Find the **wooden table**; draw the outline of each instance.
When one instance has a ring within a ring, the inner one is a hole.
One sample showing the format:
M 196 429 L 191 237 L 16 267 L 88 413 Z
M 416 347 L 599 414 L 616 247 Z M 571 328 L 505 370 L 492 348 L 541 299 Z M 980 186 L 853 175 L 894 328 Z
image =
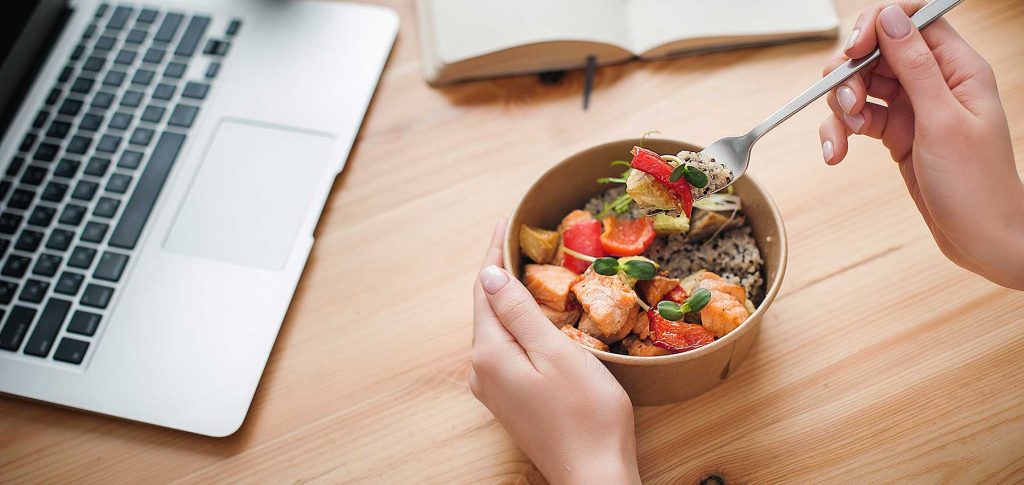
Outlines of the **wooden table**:
M 320 225 L 315 248 L 244 426 L 233 437 L 215 439 L 0 397 L 0 481 L 197 482 L 540 482 L 544 479 L 468 389 L 471 324 L 471 287 L 494 220 L 509 212 L 538 173 L 576 150 L 657 129 L 665 136 L 701 143 L 748 128 L 815 79 L 839 41 L 806 43 L 599 69 L 590 112 L 581 111 L 582 76 L 576 72 L 550 87 L 528 76 L 432 89 L 422 81 L 412 1 L 394 1 L 404 26 L 345 173 L 339 178 Z M 791 242 L 788 275 L 750 356 L 739 372 L 713 391 L 682 404 L 635 410 L 642 477 L 654 483 L 696 483 L 712 474 L 727 482 L 1022 481 L 1024 471 L 1024 294 L 998 287 L 947 262 L 934 245 L 884 148 L 868 140 L 854 140 L 849 160 L 835 168 L 822 163 L 816 128 L 828 109 L 820 101 L 759 142 L 751 173 L 772 192 L 784 216 Z M 948 15 L 966 39 L 991 62 L 997 74 L 1018 156 L 1024 153 L 1024 3 L 1016 0 L 971 0 Z M 871 0 L 839 1 L 843 34 Z

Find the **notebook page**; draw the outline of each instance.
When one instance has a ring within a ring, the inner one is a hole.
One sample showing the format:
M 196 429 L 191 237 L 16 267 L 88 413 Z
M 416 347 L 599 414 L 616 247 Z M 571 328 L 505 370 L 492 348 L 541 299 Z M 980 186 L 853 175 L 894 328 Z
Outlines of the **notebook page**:
M 550 41 L 586 41 L 612 44 L 628 50 L 632 44 L 625 21 L 625 0 L 520 0 L 504 1 L 460 0 L 428 0 L 426 4 L 430 10 L 429 19 L 432 23 L 437 54 L 441 61 L 449 64 L 489 53 L 527 44 Z
M 674 1 L 652 0 L 626 0 L 628 21 L 632 35 L 634 52 L 641 54 L 656 47 L 679 40 L 712 37 L 749 36 L 753 37 L 777 34 L 791 34 L 820 32 L 835 28 L 838 24 L 838 19 L 831 0 L 684 0 Z

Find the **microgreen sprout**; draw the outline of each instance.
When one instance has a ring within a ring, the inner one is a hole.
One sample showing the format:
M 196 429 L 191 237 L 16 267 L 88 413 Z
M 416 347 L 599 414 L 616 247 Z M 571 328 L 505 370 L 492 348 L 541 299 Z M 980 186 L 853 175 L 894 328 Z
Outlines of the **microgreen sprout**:
M 669 178 L 670 182 L 676 182 L 681 178 L 685 177 L 688 183 L 692 186 L 698 188 L 703 188 L 707 186 L 709 182 L 707 175 L 703 172 L 691 166 L 685 164 L 681 164 L 674 169 Z
M 603 257 L 594 260 L 593 265 L 594 271 L 605 276 L 614 276 L 621 272 L 631 278 L 638 280 L 649 280 L 655 277 L 656 272 L 656 268 L 654 264 L 648 261 L 640 260 L 629 260 L 622 263 L 617 259 L 610 257 Z
M 627 194 L 623 194 L 611 202 L 606 202 L 601 212 L 596 215 L 599 220 L 613 211 L 619 214 L 623 214 L 629 210 L 630 205 L 633 201 L 632 197 Z
M 681 305 L 675 302 L 667 300 L 660 301 L 657 306 L 658 312 L 661 316 L 667 320 L 674 321 L 682 320 L 683 316 L 687 313 L 697 312 L 704 308 L 710 300 L 711 296 L 711 292 L 705 288 L 699 288 L 688 298 Z

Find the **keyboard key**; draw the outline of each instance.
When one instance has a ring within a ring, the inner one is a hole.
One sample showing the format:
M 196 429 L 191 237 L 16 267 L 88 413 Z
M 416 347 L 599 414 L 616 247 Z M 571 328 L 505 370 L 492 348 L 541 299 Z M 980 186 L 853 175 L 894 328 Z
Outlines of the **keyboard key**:
M 135 169 L 140 165 L 143 157 L 143 153 L 135 150 L 125 150 L 122 154 L 118 163 L 118 167 L 130 169 Z M 137 128 L 136 132 L 138 132 Z
M 96 149 L 100 152 L 112 153 L 116 152 L 121 142 L 121 137 L 114 135 L 103 135 L 98 144 Z
M 113 88 L 117 88 L 121 86 L 124 82 L 126 75 L 124 71 L 110 70 L 105 76 L 103 81 L 103 85 L 109 87 Z
M 175 79 L 180 79 L 184 74 L 187 68 L 185 64 L 177 62 L 169 62 L 163 74 L 167 77 Z
M 20 278 L 25 275 L 31 262 L 30 258 L 12 254 L 8 258 L 0 272 L 3 276 L 15 278 Z
M 33 156 L 34 160 L 47 161 L 53 161 L 60 149 L 59 146 L 51 143 L 44 142 L 40 143 Z
M 11 310 L 10 314 L 5 322 L 2 330 L 0 330 L 0 349 L 14 351 L 19 348 L 24 338 L 36 315 L 36 310 L 30 308 L 19 306 L 14 306 Z
M 80 300 L 81 305 L 102 309 L 107 307 L 113 294 L 113 288 L 108 287 L 96 284 L 88 284 L 86 287 Z
M 97 29 L 97 25 L 96 24 L 92 24 L 88 26 L 87 27 L 83 33 L 83 39 L 89 39 L 93 37 L 94 36 Z
M 106 173 L 111 161 L 110 159 L 94 157 L 89 160 L 83 173 L 87 175 L 98 177 L 103 177 Z
M 176 89 L 174 85 L 163 83 L 158 84 L 153 93 L 153 99 L 166 101 L 171 99 L 174 95 Z
M 122 113 L 118 112 L 113 115 L 108 123 L 108 128 L 118 130 L 123 130 L 127 129 L 130 125 L 132 121 L 132 114 Z
M 27 342 L 24 352 L 27 354 L 42 357 L 46 357 L 49 353 L 56 338 L 71 307 L 70 301 L 55 298 L 51 298 L 42 311 L 37 324 Z
M 20 188 L 14 191 L 8 203 L 11 208 L 24 210 L 28 208 L 34 200 L 35 196 L 34 192 Z
M 65 66 L 62 70 L 58 77 L 58 82 L 62 83 L 67 82 L 74 73 L 74 69 L 70 66 Z
M 140 44 L 144 42 L 147 36 L 147 31 L 138 29 L 133 29 L 128 34 L 125 39 L 126 43 L 133 44 Z
M 46 228 L 52 223 L 56 210 L 54 208 L 41 205 L 37 205 L 33 210 L 28 220 L 28 224 Z M 26 231 L 23 234 L 27 233 L 32 231 Z M 40 234 L 40 240 L 42 239 L 42 235 Z M 34 246 L 38 247 L 38 243 Z
M 182 96 L 184 97 L 196 99 L 203 99 L 205 98 L 209 88 L 208 84 L 190 81 L 191 82 L 187 82 L 182 92 Z
M 88 269 L 91 265 L 96 253 L 95 249 L 88 248 L 80 246 L 77 246 L 72 252 L 68 262 L 68 266 L 84 269 Z
M 84 131 L 91 131 L 95 132 L 102 126 L 103 120 L 103 116 L 99 114 L 90 113 L 85 115 L 84 116 L 79 124 L 79 128 Z
M 155 64 L 161 63 L 167 51 L 159 48 L 153 47 L 147 50 L 143 57 L 143 62 Z
M 33 185 L 40 185 L 47 173 L 47 168 L 35 165 L 32 165 L 28 167 L 20 180 L 22 184 Z
M 46 136 L 52 138 L 63 139 L 69 132 L 71 127 L 70 123 L 62 121 L 56 120 L 51 123 L 49 128 L 46 133 Z
M 99 5 L 94 15 L 96 19 L 102 18 L 104 16 L 108 9 L 108 5 L 105 3 Z
M 54 276 L 56 273 L 63 259 L 59 256 L 44 253 L 39 256 L 32 270 L 32 273 L 41 276 Z
M 179 104 L 174 109 L 168 121 L 168 124 L 188 128 L 192 125 L 198 112 L 199 108 L 194 106 L 189 105 Z
M 121 106 L 132 107 L 138 107 L 141 103 L 144 97 L 144 93 L 139 91 L 129 90 L 122 97 Z
M 95 108 L 102 109 L 106 109 L 110 107 L 113 103 L 115 97 L 113 93 L 101 91 L 96 94 L 93 99 L 91 106 Z
M 72 364 L 80 364 L 83 360 L 88 348 L 89 343 L 85 341 L 64 337 L 66 338 L 62 338 L 54 354 L 54 360 Z
M 0 182 L 0 200 L 4 199 L 10 191 L 13 184 L 9 181 L 5 180 Z M 2 254 L 0 254 L 0 257 L 2 257 Z
M 240 20 L 235 19 L 230 22 L 227 28 L 226 33 L 228 36 L 232 36 L 236 35 L 240 28 L 241 24 Z
M 0 281 L 0 304 L 6 305 L 12 302 L 14 297 L 17 292 L 18 287 L 17 283 L 4 281 Z
M 49 287 L 49 283 L 47 282 L 33 279 L 29 279 L 25 284 L 19 296 L 19 300 L 31 303 L 41 303 Z
M 112 192 L 121 194 L 126 193 L 131 182 L 131 176 L 114 173 L 107 182 L 106 190 Z
M 37 114 L 32 124 L 32 127 L 37 129 L 42 128 L 45 124 L 49 117 L 49 112 L 44 110 L 40 110 Z
M 6 174 L 10 176 L 16 176 L 20 170 L 23 165 L 24 167 L 25 159 L 22 157 L 14 157 L 12 161 L 8 167 Z
M 216 77 L 218 73 L 221 66 L 220 62 L 211 62 L 208 66 L 204 76 L 208 79 L 212 79 Z
M 44 236 L 43 233 L 32 230 L 23 230 L 15 244 L 15 249 L 18 250 L 31 253 L 36 251 L 39 247 Z
M 120 204 L 119 200 L 107 197 L 101 197 L 94 208 L 93 215 L 96 216 L 108 218 L 112 218 L 115 214 Z
M 209 17 L 198 16 L 192 17 L 175 51 L 176 55 L 188 57 L 193 55 L 200 40 L 210 21 Z
M 70 140 L 66 149 L 67 153 L 80 155 L 86 153 L 92 142 L 92 138 L 80 135 L 75 135 Z
M 109 51 L 112 50 L 116 43 L 116 38 L 108 35 L 104 35 L 99 38 L 96 43 L 94 47 L 95 50 Z
M 131 65 L 134 61 L 137 55 L 137 51 L 127 50 L 122 49 L 115 58 L 114 63 L 122 65 Z
M 58 113 L 61 115 L 72 117 L 76 116 L 82 107 L 82 102 L 77 100 L 70 99 L 66 99 L 59 108 Z
M 105 251 L 101 256 L 93 275 L 94 278 L 113 282 L 117 282 L 121 277 L 124 270 L 127 264 L 129 257 L 126 255 Z
M 120 30 L 124 28 L 133 10 L 131 7 L 123 6 L 117 6 L 114 10 L 107 24 L 107 29 Z
M 61 229 L 54 229 L 51 233 L 45 245 L 47 249 L 62 251 L 67 250 L 73 240 L 74 236 L 73 232 Z
M 94 79 L 83 77 L 79 77 L 72 84 L 70 88 L 71 92 L 86 94 L 90 92 L 95 83 Z
M 137 18 L 137 23 L 150 24 L 157 18 L 158 12 L 155 10 L 146 8 L 141 10 Z
M 45 201 L 57 203 L 62 201 L 68 188 L 68 185 L 59 182 L 51 181 L 45 187 L 41 195 L 41 199 Z M 40 205 L 37 210 L 42 207 Z
M 215 39 L 210 39 L 204 48 L 203 53 L 210 55 L 223 56 L 227 53 L 230 43 L 223 41 Z
M 152 83 L 155 76 L 155 72 L 151 70 L 145 69 L 141 69 L 136 72 L 131 81 L 132 84 L 142 86 L 147 86 Z
M 66 338 L 62 338 L 54 354 L 54 360 L 77 365 L 82 362 L 89 346 L 89 342 L 65 337 Z
M 71 196 L 74 199 L 85 201 L 91 201 L 95 196 L 99 188 L 99 184 L 98 183 L 85 180 L 80 180 L 76 186 Z
M 38 137 L 36 133 L 28 133 L 23 139 L 18 149 L 25 152 L 30 151 Z
M 85 46 L 79 43 L 73 50 L 70 58 L 74 61 L 78 61 L 84 54 L 85 50 Z
M 142 114 L 141 119 L 143 121 L 153 123 L 158 123 L 161 121 L 166 110 L 163 107 L 152 105 L 146 107 Z
M 160 137 L 140 178 L 136 189 L 129 200 L 118 223 L 109 240 L 109 245 L 125 249 L 134 249 L 139 237 L 181 148 L 185 141 L 185 136 L 180 134 L 164 132 Z
M 77 172 L 81 162 L 75 160 L 64 158 L 57 165 L 54 171 L 53 175 L 58 177 L 69 178 L 73 178 Z
M 77 294 L 84 279 L 84 275 L 66 271 L 62 273 L 55 286 L 54 291 L 58 293 L 73 296 Z M 69 330 L 79 333 L 83 333 L 76 330 L 71 330 L 69 327 Z M 86 333 L 87 335 L 91 335 L 91 333 Z M 75 322 L 73 318 L 72 323 Z
M 147 146 L 151 141 L 154 135 L 154 131 L 150 129 L 140 127 L 135 129 L 129 141 L 130 144 L 142 146 Z
M 108 224 L 92 221 L 91 221 L 86 224 L 81 236 L 81 240 L 86 242 L 97 243 L 101 242 L 104 238 L 109 228 Z
M 98 72 L 102 70 L 106 63 L 105 58 L 98 56 L 92 55 L 87 58 L 82 67 L 83 71 Z
M 0 215 L 0 233 L 11 235 L 15 234 L 15 233 L 20 226 L 23 219 L 22 216 L 5 212 Z
M 45 105 L 52 105 L 56 103 L 60 98 L 62 94 L 61 90 L 57 88 L 53 88 L 48 94 L 47 98 L 45 100 Z
M 80 224 L 85 216 L 86 208 L 82 206 L 74 204 L 68 204 L 64 209 L 58 221 L 59 223 L 74 226 L 76 226 Z
M 170 42 L 173 38 L 180 26 L 183 16 L 184 15 L 173 13 L 168 13 L 165 17 L 160 27 L 154 37 L 154 41 L 159 42 Z

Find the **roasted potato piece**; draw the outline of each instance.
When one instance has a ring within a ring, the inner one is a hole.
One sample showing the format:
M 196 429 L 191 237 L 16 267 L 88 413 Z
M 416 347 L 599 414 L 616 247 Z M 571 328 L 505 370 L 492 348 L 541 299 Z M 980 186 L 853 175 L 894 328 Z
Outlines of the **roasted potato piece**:
M 651 280 L 643 281 L 639 281 L 636 286 L 637 292 L 646 303 L 651 306 L 655 306 L 669 292 L 680 285 L 680 280 L 661 276 L 657 276 Z
M 730 219 L 732 212 L 708 211 L 695 209 L 690 222 L 690 227 L 687 233 L 687 240 L 694 242 L 703 241 L 718 232 L 740 227 L 744 223 L 745 219 L 743 215 L 738 213 Z
M 638 170 L 632 170 L 626 182 L 626 193 L 632 197 L 639 207 L 646 209 L 679 210 L 681 206 L 669 189 L 660 183 L 651 176 Z
M 545 230 L 522 224 L 520 227 L 519 238 L 520 249 L 522 253 L 535 262 L 541 264 L 545 264 L 549 263 L 554 259 L 555 253 L 559 245 L 560 236 L 558 232 Z

